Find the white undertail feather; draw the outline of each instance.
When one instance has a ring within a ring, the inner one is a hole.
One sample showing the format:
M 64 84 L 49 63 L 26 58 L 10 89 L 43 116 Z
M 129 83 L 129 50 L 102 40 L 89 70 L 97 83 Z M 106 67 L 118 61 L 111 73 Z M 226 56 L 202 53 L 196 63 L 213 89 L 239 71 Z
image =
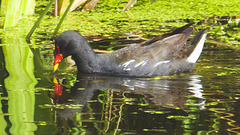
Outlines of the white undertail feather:
M 206 36 L 207 36 L 206 32 L 205 34 L 203 34 L 201 39 L 197 45 L 196 46 L 194 50 L 191 54 L 187 59 L 188 62 L 192 63 L 196 63 L 198 59 L 199 58 L 203 48 Z

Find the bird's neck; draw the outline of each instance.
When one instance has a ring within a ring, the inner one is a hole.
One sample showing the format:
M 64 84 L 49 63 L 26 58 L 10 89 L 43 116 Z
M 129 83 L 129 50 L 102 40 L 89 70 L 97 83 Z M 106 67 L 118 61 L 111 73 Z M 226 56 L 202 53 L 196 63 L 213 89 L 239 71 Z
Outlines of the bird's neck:
M 76 49 L 72 55 L 72 57 L 76 63 L 78 70 L 79 71 L 85 73 L 91 73 L 98 72 L 99 68 L 98 63 L 98 59 L 97 55 L 90 46 L 87 42 L 83 44 L 85 45 L 84 46 L 80 46 L 76 48 Z

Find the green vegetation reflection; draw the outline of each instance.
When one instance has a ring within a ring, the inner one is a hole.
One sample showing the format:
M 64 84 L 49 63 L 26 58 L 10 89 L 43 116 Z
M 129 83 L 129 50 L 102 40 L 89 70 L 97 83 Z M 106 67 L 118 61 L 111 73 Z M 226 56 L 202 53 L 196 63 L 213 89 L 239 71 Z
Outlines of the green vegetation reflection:
M 33 55 L 30 49 L 28 44 L 26 43 L 25 39 L 19 38 L 21 37 L 11 36 L 15 34 L 10 32 L 9 31 L 9 35 L 6 35 L 2 42 L 8 45 L 2 46 L 2 48 L 5 60 L 5 67 L 8 72 L 9 76 L 4 80 L 5 87 L 7 91 L 9 99 L 8 100 L 8 113 L 12 115 L 9 118 L 11 125 L 9 132 L 12 134 L 23 134 L 27 133 L 32 135 L 38 129 L 34 123 L 35 97 L 35 92 L 34 92 L 37 81 L 34 75 Z

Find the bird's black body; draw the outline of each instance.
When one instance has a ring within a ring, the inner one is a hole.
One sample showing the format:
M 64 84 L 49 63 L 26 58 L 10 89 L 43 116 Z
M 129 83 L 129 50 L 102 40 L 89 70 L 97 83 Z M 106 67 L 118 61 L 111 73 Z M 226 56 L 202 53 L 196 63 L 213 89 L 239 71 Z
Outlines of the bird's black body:
M 73 60 L 75 60 L 79 72 L 88 73 L 112 74 L 116 75 L 127 76 L 155 76 L 170 75 L 175 73 L 188 72 L 192 71 L 198 58 L 200 56 L 206 35 L 205 30 L 201 30 L 188 44 L 185 44 L 193 30 L 190 26 L 190 24 L 188 24 L 169 33 L 161 35 L 151 39 L 139 44 L 129 46 L 115 51 L 111 53 L 101 54 L 95 53 L 87 41 L 83 36 L 76 32 L 72 31 L 66 31 L 61 34 L 57 37 L 55 42 L 56 48 L 59 48 L 60 54 L 62 54 L 64 58 L 71 55 Z

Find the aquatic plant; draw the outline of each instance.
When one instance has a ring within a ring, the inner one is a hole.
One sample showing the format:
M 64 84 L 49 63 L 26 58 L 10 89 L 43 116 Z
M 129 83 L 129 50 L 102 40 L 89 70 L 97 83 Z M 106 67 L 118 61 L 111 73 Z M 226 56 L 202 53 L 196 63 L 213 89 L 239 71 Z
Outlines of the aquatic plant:
M 21 17 L 22 16 L 33 15 L 35 7 L 35 0 L 1 0 L 1 16 L 5 16 L 4 23 L 4 28 L 10 28 L 16 26 L 18 22 Z

